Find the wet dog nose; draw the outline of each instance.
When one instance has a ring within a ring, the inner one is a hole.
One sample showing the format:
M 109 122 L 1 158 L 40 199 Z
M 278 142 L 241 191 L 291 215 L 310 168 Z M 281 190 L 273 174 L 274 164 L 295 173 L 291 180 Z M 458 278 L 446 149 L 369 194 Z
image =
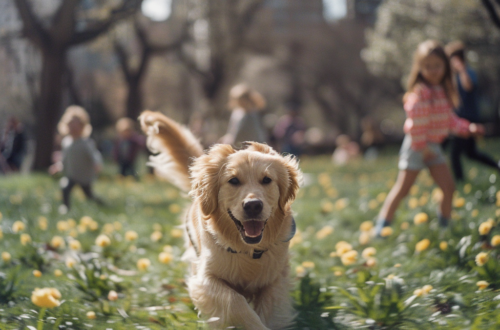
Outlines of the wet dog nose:
M 262 211 L 263 207 L 263 203 L 261 200 L 257 199 L 252 199 L 247 201 L 243 203 L 243 208 L 245 212 L 248 217 L 255 217 L 259 215 Z

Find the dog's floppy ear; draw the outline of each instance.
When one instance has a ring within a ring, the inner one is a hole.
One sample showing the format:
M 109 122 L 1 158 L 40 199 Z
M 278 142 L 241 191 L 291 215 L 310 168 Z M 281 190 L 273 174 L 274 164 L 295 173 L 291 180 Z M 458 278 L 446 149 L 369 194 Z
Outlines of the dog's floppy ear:
M 298 162 L 296 158 L 292 155 L 288 155 L 284 157 L 281 157 L 280 161 L 284 167 L 286 171 L 286 176 L 282 179 L 278 180 L 279 190 L 280 194 L 279 203 L 279 207 L 282 212 L 285 212 L 286 207 L 288 203 L 294 200 L 298 191 L 302 178 L 302 174 L 298 166 Z
M 221 168 L 225 165 L 227 157 L 236 151 L 229 145 L 219 144 L 214 146 L 205 154 L 195 160 L 191 168 L 192 189 L 190 194 L 196 199 L 200 201 L 201 209 L 204 215 L 208 216 L 214 213 L 218 207 L 219 177 L 221 172 Z

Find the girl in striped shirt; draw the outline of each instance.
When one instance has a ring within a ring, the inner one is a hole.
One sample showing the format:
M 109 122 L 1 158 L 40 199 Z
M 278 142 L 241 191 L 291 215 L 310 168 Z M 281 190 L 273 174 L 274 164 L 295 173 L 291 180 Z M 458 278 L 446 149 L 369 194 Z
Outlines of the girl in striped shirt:
M 443 48 L 439 42 L 432 40 L 427 40 L 419 45 L 415 53 L 411 72 L 409 76 L 407 92 L 403 99 L 407 118 L 404 125 L 405 137 L 401 148 L 398 166 L 399 172 L 396 182 L 387 197 L 379 214 L 376 227 L 376 236 L 384 236 L 384 227 L 390 226 L 395 212 L 401 200 L 406 196 L 421 170 L 427 167 L 436 184 L 440 187 L 443 193 L 443 197 L 440 204 L 438 218 L 441 226 L 446 226 L 451 215 L 452 199 L 455 186 L 440 144 L 450 133 L 464 137 L 474 134 L 484 134 L 484 129 L 483 125 L 474 124 L 456 116 L 452 109 L 459 104 L 459 98 L 452 81 L 452 75 L 449 60 Z

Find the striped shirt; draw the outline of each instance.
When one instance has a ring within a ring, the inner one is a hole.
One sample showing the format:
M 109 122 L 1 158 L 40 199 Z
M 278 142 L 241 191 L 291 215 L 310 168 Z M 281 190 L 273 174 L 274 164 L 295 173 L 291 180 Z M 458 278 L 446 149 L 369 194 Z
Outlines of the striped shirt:
M 441 85 L 431 86 L 420 84 L 414 91 L 408 94 L 404 103 L 404 108 L 406 112 L 407 116 L 404 126 L 404 132 L 412 137 L 412 143 L 411 148 L 415 150 L 423 150 L 426 146 L 427 142 L 440 143 L 451 133 L 457 135 L 468 134 L 469 121 L 458 117 L 454 112 L 451 103 L 446 96 L 444 89 Z

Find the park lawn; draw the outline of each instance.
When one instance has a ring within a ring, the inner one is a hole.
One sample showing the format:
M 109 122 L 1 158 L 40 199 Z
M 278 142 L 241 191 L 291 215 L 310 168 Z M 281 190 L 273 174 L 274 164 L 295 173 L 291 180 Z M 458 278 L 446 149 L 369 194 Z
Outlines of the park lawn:
M 498 172 L 467 162 L 468 183 L 457 186 L 453 219 L 448 229 L 438 229 L 436 214 L 439 193 L 426 171 L 421 174 L 409 196 L 398 209 L 392 233 L 384 239 L 373 240 L 367 232 L 397 174 L 397 149 L 388 147 L 375 161 L 357 160 L 344 167 L 333 166 L 328 156 L 306 157 L 301 160 L 305 184 L 293 206 L 298 231 L 291 243 L 291 272 L 295 285 L 291 292 L 298 314 L 295 329 L 500 329 L 500 243 L 496 245 L 500 232 L 500 197 Z M 44 175 L 1 177 L 0 182 L 0 255 L 0 329 L 87 329 L 91 326 L 96 329 L 205 329 L 207 324 L 199 320 L 185 288 L 186 264 L 180 260 L 184 245 L 180 223 L 183 207 L 188 201 L 175 188 L 148 175 L 143 175 L 139 181 L 113 176 L 113 167 L 109 167 L 95 185 L 95 192 L 107 203 L 104 207 L 84 200 L 83 193 L 77 188 L 73 193 L 73 209 L 65 216 L 59 215 L 60 195 L 57 179 Z M 35 288 L 57 288 L 61 294 L 60 306 L 44 309 L 32 303 L 31 296 Z M 500 140 L 490 139 L 480 145 L 496 157 L 500 157 Z M 111 289 L 119 294 L 117 300 L 107 299 Z M 487 281 L 487 287 L 479 290 L 478 281 Z M 34 275 L 35 270 L 42 272 L 40 278 Z

